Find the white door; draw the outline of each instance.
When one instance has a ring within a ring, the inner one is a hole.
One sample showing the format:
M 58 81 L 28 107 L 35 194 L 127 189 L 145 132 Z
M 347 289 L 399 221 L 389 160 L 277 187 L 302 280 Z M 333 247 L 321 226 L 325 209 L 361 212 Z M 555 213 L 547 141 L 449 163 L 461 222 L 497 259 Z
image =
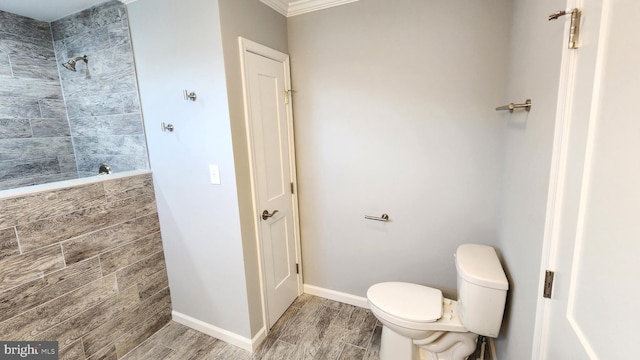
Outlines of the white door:
M 567 96 L 560 100 L 553 163 L 543 267 L 556 272 L 551 300 L 540 300 L 534 359 L 564 360 L 593 359 L 630 359 L 638 356 L 637 344 L 640 333 L 640 220 L 640 117 L 637 112 L 640 101 L 640 32 L 637 27 L 640 16 L 640 0 L 584 0 L 579 6 L 583 11 L 580 50 L 565 50 L 561 95 Z
M 262 261 L 261 266 L 265 296 L 266 317 L 269 328 L 275 323 L 299 294 L 299 277 L 297 269 L 297 210 L 293 188 L 294 179 L 293 136 L 291 116 L 288 56 L 241 38 L 241 47 L 243 62 L 243 73 L 245 84 L 245 103 L 252 170 L 257 226 Z

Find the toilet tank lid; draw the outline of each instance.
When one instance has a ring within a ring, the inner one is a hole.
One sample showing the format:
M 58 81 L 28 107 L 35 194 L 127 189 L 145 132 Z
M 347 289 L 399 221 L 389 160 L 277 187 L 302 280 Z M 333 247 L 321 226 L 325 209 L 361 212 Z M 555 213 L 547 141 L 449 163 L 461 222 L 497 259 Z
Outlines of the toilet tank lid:
M 501 290 L 507 290 L 509 286 L 506 276 L 494 248 L 490 246 L 475 244 L 464 244 L 458 247 L 455 255 L 457 272 L 465 280 L 479 286 Z

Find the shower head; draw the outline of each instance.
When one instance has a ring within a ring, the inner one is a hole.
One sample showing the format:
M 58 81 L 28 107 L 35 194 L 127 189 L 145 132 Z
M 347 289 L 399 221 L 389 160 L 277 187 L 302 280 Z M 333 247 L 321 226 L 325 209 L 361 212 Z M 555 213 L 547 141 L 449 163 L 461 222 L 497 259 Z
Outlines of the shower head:
M 63 64 L 64 67 L 70 70 L 75 72 L 76 70 L 75 65 L 76 67 L 76 63 L 80 60 L 82 60 L 86 63 L 88 63 L 88 59 L 86 55 L 82 56 L 79 56 L 69 60 L 69 61 Z

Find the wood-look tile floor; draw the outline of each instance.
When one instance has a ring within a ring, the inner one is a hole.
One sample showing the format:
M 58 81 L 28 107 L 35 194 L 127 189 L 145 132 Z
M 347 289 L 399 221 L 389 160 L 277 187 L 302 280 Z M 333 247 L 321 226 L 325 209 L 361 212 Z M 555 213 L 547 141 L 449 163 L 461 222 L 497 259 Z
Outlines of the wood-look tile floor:
M 276 323 L 263 343 L 253 354 L 234 346 L 174 322 L 170 323 L 123 358 L 123 360 L 201 360 L 217 359 L 240 360 L 300 360 L 307 359 L 330 360 L 379 360 L 378 352 L 380 347 L 381 325 L 369 310 L 338 302 L 309 295 L 303 293 L 291 306 Z

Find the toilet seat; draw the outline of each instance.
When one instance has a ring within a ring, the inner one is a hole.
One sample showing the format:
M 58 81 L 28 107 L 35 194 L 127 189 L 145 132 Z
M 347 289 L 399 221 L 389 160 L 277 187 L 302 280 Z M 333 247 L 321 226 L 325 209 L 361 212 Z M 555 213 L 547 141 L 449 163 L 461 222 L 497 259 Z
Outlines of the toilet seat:
M 428 331 L 443 331 L 468 332 L 460 320 L 457 311 L 457 302 L 443 297 L 441 290 L 415 284 L 398 282 L 387 282 L 373 285 L 367 292 L 367 299 L 372 312 L 381 318 L 395 325 L 409 330 Z

